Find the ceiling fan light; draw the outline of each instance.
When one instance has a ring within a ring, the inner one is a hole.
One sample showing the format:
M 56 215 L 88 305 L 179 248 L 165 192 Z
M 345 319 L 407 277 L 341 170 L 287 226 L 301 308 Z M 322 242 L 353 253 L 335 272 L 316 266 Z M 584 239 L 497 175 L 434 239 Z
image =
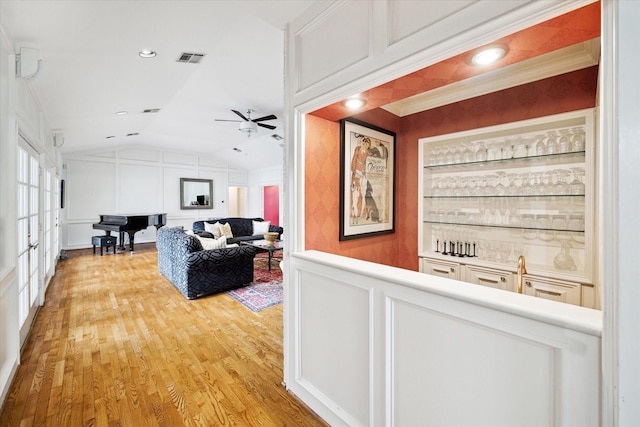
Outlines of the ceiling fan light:
M 253 122 L 250 121 L 240 122 L 239 130 L 244 133 L 245 133 L 249 136 L 253 133 L 257 133 L 257 124 Z

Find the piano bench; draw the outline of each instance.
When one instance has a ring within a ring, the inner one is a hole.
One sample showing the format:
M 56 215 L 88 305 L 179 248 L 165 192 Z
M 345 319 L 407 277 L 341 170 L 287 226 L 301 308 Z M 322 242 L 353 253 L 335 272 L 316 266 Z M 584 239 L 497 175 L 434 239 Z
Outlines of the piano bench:
M 97 253 L 96 252 L 96 246 L 100 246 L 100 255 L 103 256 L 103 248 L 106 248 L 106 252 L 109 253 L 109 247 L 112 246 L 113 248 L 113 252 L 115 255 L 116 251 L 117 237 L 115 236 L 101 235 L 99 236 L 92 236 L 93 254 Z

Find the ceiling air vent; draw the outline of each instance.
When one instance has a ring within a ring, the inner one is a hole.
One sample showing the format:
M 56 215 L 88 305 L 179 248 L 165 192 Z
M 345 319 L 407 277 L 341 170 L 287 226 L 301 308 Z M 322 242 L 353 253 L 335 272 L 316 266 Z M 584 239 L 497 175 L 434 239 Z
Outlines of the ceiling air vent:
M 196 53 L 186 53 L 186 52 L 181 54 L 177 61 L 177 62 L 186 63 L 199 63 L 201 60 L 205 55 L 206 54 Z
M 158 108 L 153 108 L 151 109 L 147 109 L 143 110 L 143 113 L 157 113 L 161 110 Z

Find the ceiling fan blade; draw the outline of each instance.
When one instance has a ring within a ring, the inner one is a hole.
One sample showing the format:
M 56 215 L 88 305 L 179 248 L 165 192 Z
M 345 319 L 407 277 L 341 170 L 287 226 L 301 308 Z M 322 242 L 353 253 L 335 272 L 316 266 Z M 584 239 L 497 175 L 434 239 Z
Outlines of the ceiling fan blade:
M 276 126 L 275 126 L 261 123 L 257 123 L 257 125 L 268 129 L 272 130 L 276 128 Z
M 269 116 L 260 117 L 262 118 L 253 119 L 250 121 L 257 122 L 268 120 L 273 120 L 278 118 L 274 115 L 267 115 Z
M 245 121 L 249 121 L 250 120 L 246 118 L 243 114 L 236 110 L 230 110 L 240 117 Z
M 241 120 L 237 120 L 221 119 L 213 119 L 216 121 L 233 122 L 242 122 Z

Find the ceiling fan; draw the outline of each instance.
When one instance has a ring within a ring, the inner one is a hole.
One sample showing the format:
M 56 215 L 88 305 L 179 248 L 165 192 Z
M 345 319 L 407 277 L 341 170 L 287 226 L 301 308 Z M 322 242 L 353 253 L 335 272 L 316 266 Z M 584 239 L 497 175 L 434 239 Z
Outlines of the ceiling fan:
M 257 132 L 257 128 L 258 126 L 266 128 L 272 130 L 277 127 L 272 125 L 266 124 L 261 122 L 268 120 L 273 120 L 278 118 L 273 114 L 255 119 L 251 119 L 251 113 L 255 111 L 251 109 L 247 110 L 246 116 L 236 110 L 230 110 L 243 119 L 240 120 L 214 119 L 217 121 L 223 121 L 240 122 L 239 130 L 244 133 L 246 133 L 249 138 L 252 134 Z

